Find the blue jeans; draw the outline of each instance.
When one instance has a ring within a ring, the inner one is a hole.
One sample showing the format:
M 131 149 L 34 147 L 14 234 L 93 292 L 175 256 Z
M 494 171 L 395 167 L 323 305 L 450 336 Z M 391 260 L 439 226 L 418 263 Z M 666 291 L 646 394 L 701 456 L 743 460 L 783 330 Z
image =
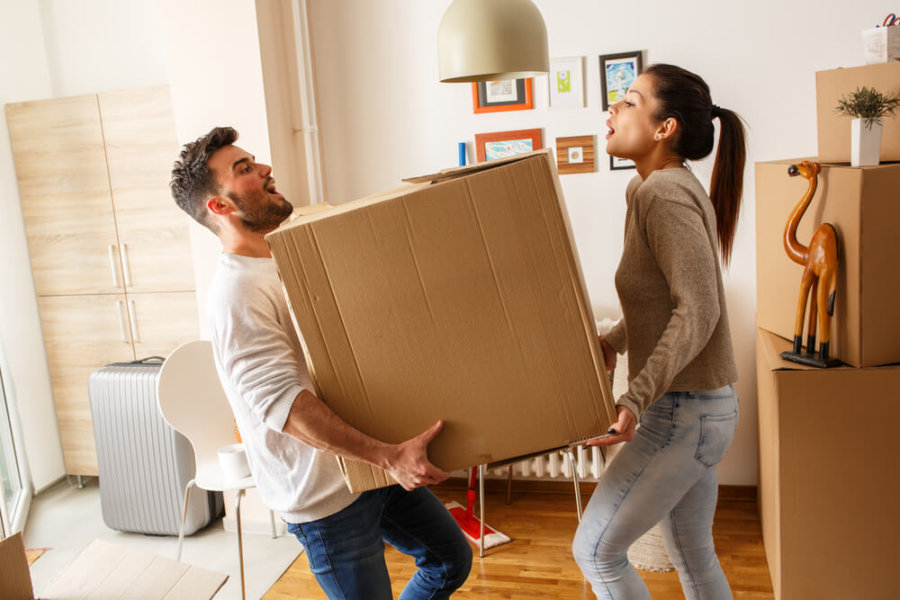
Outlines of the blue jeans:
M 354 503 L 337 513 L 313 522 L 288 525 L 288 530 L 297 537 L 306 551 L 311 570 L 330 600 L 392 600 L 391 582 L 384 558 L 384 542 L 413 557 L 418 569 L 401 594 L 400 600 L 446 599 L 467 580 L 472 562 L 471 547 L 447 509 L 428 489 L 420 488 L 408 493 L 397 485 L 363 493 Z
M 627 557 L 629 546 L 656 524 L 660 523 L 667 552 L 678 573 L 687 600 L 728 600 L 733 596 L 715 553 L 712 531 L 718 488 L 715 465 L 723 458 L 733 440 L 738 418 L 738 400 L 731 385 L 711 391 L 666 393 L 642 414 L 634 440 L 625 444 L 607 467 L 584 513 L 573 542 L 573 555 L 598 598 L 613 600 L 650 600 L 649 591 Z

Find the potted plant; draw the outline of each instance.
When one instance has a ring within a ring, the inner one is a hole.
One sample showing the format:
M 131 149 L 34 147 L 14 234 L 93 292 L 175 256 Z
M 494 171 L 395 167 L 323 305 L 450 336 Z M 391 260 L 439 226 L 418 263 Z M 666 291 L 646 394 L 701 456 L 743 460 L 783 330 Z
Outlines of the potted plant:
M 836 111 L 842 115 L 854 117 L 851 123 L 851 166 L 873 166 L 879 164 L 880 158 L 883 118 L 887 116 L 893 116 L 895 111 L 900 105 L 900 98 L 893 94 L 884 94 L 873 88 L 867 87 L 857 87 L 856 91 L 843 96 L 839 99 Z

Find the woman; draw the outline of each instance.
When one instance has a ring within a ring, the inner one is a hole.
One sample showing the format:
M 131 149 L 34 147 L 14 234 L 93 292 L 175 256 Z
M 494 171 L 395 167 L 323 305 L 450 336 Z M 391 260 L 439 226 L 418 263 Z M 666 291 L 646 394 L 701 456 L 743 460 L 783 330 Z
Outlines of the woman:
M 607 468 L 584 513 L 572 546 L 575 558 L 598 598 L 637 600 L 651 598 L 646 587 L 626 558 L 629 546 L 659 521 L 670 559 L 677 568 L 686 599 L 732 599 L 730 588 L 716 557 L 711 531 L 717 497 L 716 465 L 729 448 L 737 425 L 738 403 L 731 384 L 737 379 L 716 245 L 727 265 L 739 212 L 745 156 L 744 130 L 736 113 L 712 105 L 708 85 L 698 76 L 675 66 L 660 64 L 649 67 L 609 111 L 607 153 L 634 161 L 639 175 L 628 184 L 624 249 L 615 279 L 624 319 L 600 341 L 608 368 L 615 367 L 616 351 L 629 354 L 629 389 L 617 402 L 618 419 L 607 436 L 589 443 L 603 446 L 627 441 Z M 703 158 L 713 150 L 714 120 L 719 118 L 721 132 L 709 196 L 684 162 Z

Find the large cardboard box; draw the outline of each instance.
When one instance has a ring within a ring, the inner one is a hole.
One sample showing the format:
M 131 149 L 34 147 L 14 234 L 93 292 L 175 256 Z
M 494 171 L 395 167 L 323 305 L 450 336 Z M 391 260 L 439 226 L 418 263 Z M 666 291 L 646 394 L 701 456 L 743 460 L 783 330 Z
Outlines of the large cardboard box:
M 548 451 L 603 434 L 614 419 L 615 410 L 552 156 L 543 151 L 415 179 L 403 188 L 298 218 L 267 236 L 321 398 L 346 422 L 376 438 L 393 444 L 414 437 L 441 418 L 445 428 L 429 447 L 429 460 L 447 471 Z M 366 464 L 342 461 L 349 484 L 356 491 L 390 484 L 386 474 Z
M 778 353 L 790 349 L 790 342 L 758 328 L 757 351 L 759 447 L 759 501 L 764 543 L 776 600 L 814 599 L 819 600 L 894 600 L 897 596 L 896 570 L 900 520 L 896 514 L 900 499 L 900 483 L 896 465 L 900 452 L 900 438 L 895 429 L 900 417 L 900 367 L 816 369 L 781 360 Z
M 802 244 L 807 245 L 815 228 L 827 221 L 837 228 L 839 249 L 839 274 L 836 298 L 836 314 L 832 324 L 832 342 L 830 354 L 853 366 L 873 366 L 900 362 L 900 319 L 897 308 L 900 297 L 900 245 L 897 238 L 900 227 L 900 164 L 861 168 L 842 165 L 822 165 L 817 191 L 798 228 L 797 237 Z M 801 278 L 803 268 L 789 259 L 783 247 L 784 230 L 790 214 L 808 188 L 808 181 L 802 177 L 788 177 L 787 168 L 799 160 L 756 163 L 757 273 L 757 326 L 792 340 Z
M 86 547 L 54 579 L 40 595 L 41 600 L 108 600 L 114 598 L 140 598 L 146 600 L 203 600 L 213 598 L 228 578 L 226 575 L 99 540 L 95 540 Z M 21 534 L 17 534 L 0 541 L 0 600 L 34 600 L 31 578 Z
M 900 94 L 900 61 L 816 72 L 817 131 L 818 135 L 818 159 L 824 162 L 850 162 L 850 127 L 851 117 L 843 116 L 836 113 L 835 108 L 843 95 L 853 92 L 859 87 L 873 87 L 884 93 Z M 882 145 L 880 158 L 882 162 L 891 161 L 900 161 L 900 115 L 883 119 Z

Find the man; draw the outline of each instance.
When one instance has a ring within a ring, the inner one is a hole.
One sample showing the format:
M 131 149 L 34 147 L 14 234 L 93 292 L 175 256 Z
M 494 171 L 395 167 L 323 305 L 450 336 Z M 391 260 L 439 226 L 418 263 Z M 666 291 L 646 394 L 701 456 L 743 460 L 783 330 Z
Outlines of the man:
M 234 412 L 260 494 L 267 506 L 278 511 L 306 550 L 312 572 L 329 598 L 392 599 L 391 586 L 383 555 L 385 541 L 415 559 L 419 569 L 401 594 L 401 599 L 446 598 L 464 582 L 471 566 L 472 550 L 446 508 L 423 486 L 445 480 L 448 474 L 427 461 L 427 444 L 441 431 L 440 421 L 418 436 L 399 444 L 387 444 L 372 438 L 345 423 L 316 397 L 265 237 L 290 215 L 293 207 L 276 189 L 270 167 L 256 162 L 253 156 L 234 144 L 238 136 L 234 128 L 218 127 L 184 147 L 172 171 L 171 191 L 179 207 L 218 236 L 224 248 L 208 296 L 208 311 L 216 366 Z M 354 495 L 347 490 L 334 455 L 364 461 L 387 470 L 400 485 Z

